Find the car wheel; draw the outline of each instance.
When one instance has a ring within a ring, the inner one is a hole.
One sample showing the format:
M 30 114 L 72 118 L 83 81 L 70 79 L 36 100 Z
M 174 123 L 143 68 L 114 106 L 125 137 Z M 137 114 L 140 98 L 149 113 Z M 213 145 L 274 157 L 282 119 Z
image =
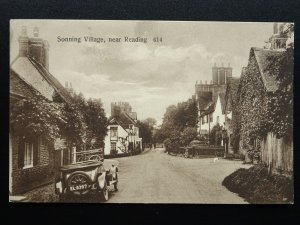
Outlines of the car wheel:
M 101 192 L 101 196 L 104 201 L 107 201 L 108 199 L 108 191 L 107 182 L 105 181 L 103 189 L 99 192 Z

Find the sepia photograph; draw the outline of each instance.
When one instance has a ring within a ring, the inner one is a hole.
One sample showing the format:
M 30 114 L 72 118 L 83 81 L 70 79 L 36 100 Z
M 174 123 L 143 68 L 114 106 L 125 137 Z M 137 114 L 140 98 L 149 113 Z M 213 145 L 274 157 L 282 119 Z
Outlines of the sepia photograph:
M 234 204 L 294 204 L 294 158 L 293 135 L 294 92 L 294 21 L 286 22 L 158 21 L 152 20 L 78 20 L 12 19 L 10 23 L 9 68 L 9 200 L 10 204 L 25 203 L 101 203 Z

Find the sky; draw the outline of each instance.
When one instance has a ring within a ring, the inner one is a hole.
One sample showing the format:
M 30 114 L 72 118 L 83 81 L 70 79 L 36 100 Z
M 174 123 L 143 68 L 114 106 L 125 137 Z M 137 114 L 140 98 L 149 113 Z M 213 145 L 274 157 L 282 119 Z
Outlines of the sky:
M 169 105 L 188 100 L 194 94 L 196 81 L 209 82 L 212 78 L 212 67 L 216 62 L 217 66 L 230 64 L 233 69 L 233 76 L 239 77 L 243 66 L 247 66 L 249 54 L 251 47 L 263 47 L 268 39 L 272 34 L 273 23 L 210 22 L 190 21 L 123 21 L 67 20 L 11 20 L 10 29 L 11 50 L 10 62 L 18 55 L 18 38 L 21 33 L 22 26 L 26 26 L 28 36 L 33 37 L 33 27 L 39 27 L 39 36 L 49 42 L 49 70 L 64 86 L 66 81 L 71 82 L 74 90 L 82 93 L 87 98 L 98 98 L 102 100 L 106 115 L 110 116 L 110 102 L 129 102 L 137 115 L 139 120 L 143 120 L 149 117 L 155 118 L 160 125 L 166 109 Z M 89 42 L 84 41 L 85 35 L 105 39 L 105 43 Z M 135 38 L 147 38 L 147 43 L 139 42 L 124 42 L 124 37 Z M 57 41 L 62 38 L 73 38 L 81 37 L 81 43 L 75 42 Z M 108 38 L 117 38 L 121 38 L 121 42 L 108 42 Z M 162 38 L 162 42 L 153 42 L 154 37 Z

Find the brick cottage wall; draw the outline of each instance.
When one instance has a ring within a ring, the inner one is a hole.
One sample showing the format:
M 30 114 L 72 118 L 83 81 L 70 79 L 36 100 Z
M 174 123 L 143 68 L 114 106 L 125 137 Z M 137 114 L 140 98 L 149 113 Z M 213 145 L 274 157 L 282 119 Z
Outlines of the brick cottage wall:
M 43 143 L 40 144 L 39 151 L 39 155 L 38 164 L 31 168 L 23 169 L 18 167 L 18 151 L 19 137 L 13 136 L 12 139 L 12 193 L 13 195 L 22 193 L 31 190 L 35 188 L 53 181 L 54 177 L 54 151 L 53 147 L 47 146 Z

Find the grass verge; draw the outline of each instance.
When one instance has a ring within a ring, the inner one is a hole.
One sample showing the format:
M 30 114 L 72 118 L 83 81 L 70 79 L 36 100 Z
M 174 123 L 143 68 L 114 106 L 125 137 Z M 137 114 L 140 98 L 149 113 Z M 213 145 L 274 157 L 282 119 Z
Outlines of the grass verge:
M 294 199 L 294 192 L 293 179 L 282 175 L 271 175 L 269 174 L 266 166 L 262 165 L 256 165 L 248 169 L 242 168 L 236 171 L 225 178 L 222 183 L 226 188 L 244 198 L 250 203 L 257 204 L 289 204 L 293 203 Z

